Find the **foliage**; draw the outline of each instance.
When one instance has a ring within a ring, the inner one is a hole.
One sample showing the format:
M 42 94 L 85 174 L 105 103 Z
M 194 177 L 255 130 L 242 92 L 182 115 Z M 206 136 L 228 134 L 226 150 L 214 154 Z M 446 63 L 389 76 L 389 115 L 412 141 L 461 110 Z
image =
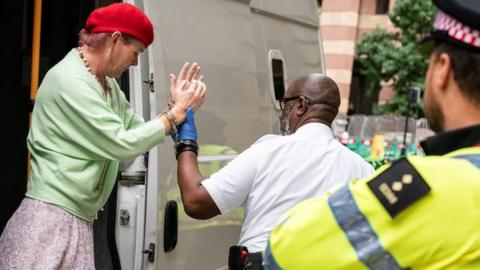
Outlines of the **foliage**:
M 431 1 L 419 0 L 397 0 L 396 4 L 389 17 L 396 29 L 393 33 L 378 28 L 363 38 L 356 46 L 356 58 L 361 64 L 361 73 L 367 78 L 369 95 L 378 95 L 382 85 L 392 86 L 395 92 L 395 97 L 383 105 L 376 106 L 374 113 L 383 114 L 406 115 L 417 116 L 423 112 L 419 104 L 415 104 L 408 108 L 407 95 L 409 88 L 423 85 L 424 76 L 428 63 L 428 58 L 417 51 L 417 47 L 424 36 L 428 34 L 436 11 Z

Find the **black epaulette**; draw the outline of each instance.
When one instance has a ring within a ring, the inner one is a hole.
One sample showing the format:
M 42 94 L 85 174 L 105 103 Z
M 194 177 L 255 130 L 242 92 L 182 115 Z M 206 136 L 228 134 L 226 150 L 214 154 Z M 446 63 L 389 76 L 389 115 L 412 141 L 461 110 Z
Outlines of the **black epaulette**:
M 386 170 L 367 183 L 369 187 L 393 219 L 402 211 L 410 206 L 430 192 L 430 187 L 413 166 L 406 158 L 402 158 L 394 163 Z

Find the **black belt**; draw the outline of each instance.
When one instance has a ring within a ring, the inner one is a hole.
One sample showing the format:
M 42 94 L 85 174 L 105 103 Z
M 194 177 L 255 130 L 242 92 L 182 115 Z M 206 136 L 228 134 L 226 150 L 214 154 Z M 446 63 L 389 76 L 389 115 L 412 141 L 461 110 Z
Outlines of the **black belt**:
M 243 246 L 231 246 L 229 252 L 229 258 L 228 262 L 229 270 L 263 270 L 263 260 L 261 252 L 249 253 L 247 248 Z

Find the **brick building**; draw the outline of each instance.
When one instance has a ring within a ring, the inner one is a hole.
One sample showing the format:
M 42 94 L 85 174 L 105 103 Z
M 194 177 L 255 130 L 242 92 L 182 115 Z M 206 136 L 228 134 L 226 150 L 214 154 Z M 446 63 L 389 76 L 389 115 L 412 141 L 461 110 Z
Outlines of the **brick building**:
M 372 104 L 377 102 L 382 103 L 394 96 L 391 88 L 384 87 L 381 91 L 378 97 L 367 98 L 365 84 L 365 80 L 359 71 L 358 65 L 354 59 L 355 49 L 356 42 L 360 41 L 364 35 L 372 31 L 377 27 L 389 30 L 393 30 L 393 26 L 387 15 L 390 9 L 394 6 L 395 0 L 325 0 L 319 1 L 320 9 L 320 15 L 321 35 L 326 62 L 326 73 L 338 83 L 340 89 L 342 101 L 340 111 L 342 114 L 365 113 L 370 113 Z

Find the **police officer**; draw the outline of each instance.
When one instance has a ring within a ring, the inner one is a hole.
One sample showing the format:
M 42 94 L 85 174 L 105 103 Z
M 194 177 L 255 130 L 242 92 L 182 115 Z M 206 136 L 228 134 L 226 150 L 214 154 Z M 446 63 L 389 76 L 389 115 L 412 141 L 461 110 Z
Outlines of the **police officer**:
M 425 45 L 430 45 L 430 61 L 425 82 L 425 108 L 427 117 L 432 128 L 439 133 L 422 143 L 427 157 L 409 157 L 380 168 L 374 176 L 353 182 L 323 197 L 305 201 L 289 211 L 280 220 L 276 228 L 272 231 L 264 257 L 267 269 L 468 269 L 480 269 L 480 33 L 480 2 L 472 0 L 433 0 L 439 11 L 433 25 L 431 40 Z

